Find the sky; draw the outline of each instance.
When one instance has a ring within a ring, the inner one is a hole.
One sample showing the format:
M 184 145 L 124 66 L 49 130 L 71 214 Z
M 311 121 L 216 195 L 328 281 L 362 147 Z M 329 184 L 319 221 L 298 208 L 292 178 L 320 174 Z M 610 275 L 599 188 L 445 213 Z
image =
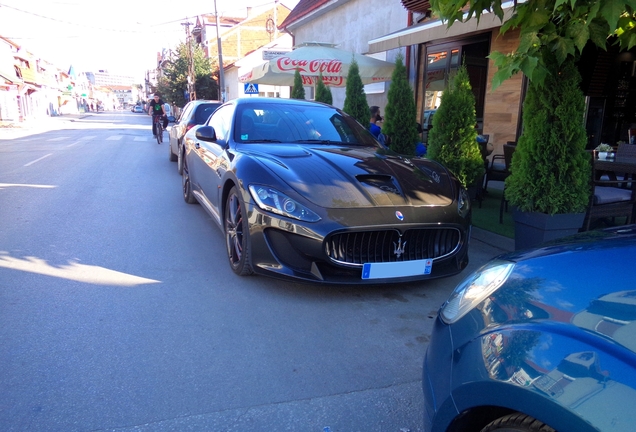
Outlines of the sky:
M 156 55 L 161 49 L 173 47 L 184 41 L 186 35 L 184 22 L 195 22 L 197 14 L 214 14 L 215 9 L 214 0 L 153 0 L 0 0 L 0 35 L 11 40 L 25 49 L 66 71 L 73 65 L 75 72 L 105 70 L 113 74 L 132 76 L 142 84 L 145 71 L 156 67 Z M 215 0 L 219 16 L 246 16 L 247 7 L 273 6 L 275 0 Z M 293 9 L 299 0 L 280 0 L 281 4 Z

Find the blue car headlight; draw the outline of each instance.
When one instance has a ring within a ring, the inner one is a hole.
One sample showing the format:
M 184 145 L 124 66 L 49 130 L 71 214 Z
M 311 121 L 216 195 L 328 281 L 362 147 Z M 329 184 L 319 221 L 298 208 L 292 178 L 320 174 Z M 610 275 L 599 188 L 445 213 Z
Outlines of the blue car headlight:
M 309 209 L 275 189 L 267 186 L 257 185 L 249 185 L 250 192 L 254 200 L 262 210 L 278 214 L 284 216 L 308 222 L 316 222 L 321 219 L 318 215 Z
M 508 261 L 498 260 L 493 260 L 470 275 L 459 284 L 449 298 L 442 307 L 440 312 L 440 316 L 445 323 L 452 324 L 460 319 L 476 306 L 498 289 L 507 279 L 516 264 Z

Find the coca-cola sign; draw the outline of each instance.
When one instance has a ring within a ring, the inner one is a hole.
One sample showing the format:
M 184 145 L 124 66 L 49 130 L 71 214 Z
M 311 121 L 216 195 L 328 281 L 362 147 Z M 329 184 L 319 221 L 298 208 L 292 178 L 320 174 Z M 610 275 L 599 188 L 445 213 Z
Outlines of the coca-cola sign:
M 343 64 L 340 60 L 332 59 L 324 59 L 302 60 L 293 59 L 285 56 L 286 57 L 279 57 L 276 61 L 276 65 L 280 71 L 294 71 L 298 69 L 301 73 L 313 75 L 317 75 L 320 73 L 337 75 L 341 73 Z
M 323 76 L 322 79 L 324 84 L 328 86 L 340 87 L 345 85 L 345 78 L 340 76 Z M 313 86 L 317 82 L 318 76 L 313 76 L 301 75 L 302 81 L 303 86 Z

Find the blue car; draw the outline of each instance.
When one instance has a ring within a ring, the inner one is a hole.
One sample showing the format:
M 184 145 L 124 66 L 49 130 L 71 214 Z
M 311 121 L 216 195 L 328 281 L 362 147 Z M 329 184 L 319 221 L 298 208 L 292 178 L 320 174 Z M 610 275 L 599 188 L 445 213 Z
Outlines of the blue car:
M 439 432 L 535 431 L 539 432 L 636 431 L 636 224 L 576 235 L 535 249 L 515 252 L 497 257 L 461 282 L 439 311 L 424 361 L 423 386 L 425 403 L 424 430 Z

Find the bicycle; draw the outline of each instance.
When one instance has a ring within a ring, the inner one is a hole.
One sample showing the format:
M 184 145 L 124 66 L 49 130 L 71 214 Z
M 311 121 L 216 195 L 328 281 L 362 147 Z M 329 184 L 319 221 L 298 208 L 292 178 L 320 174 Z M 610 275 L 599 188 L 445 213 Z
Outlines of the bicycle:
M 161 116 L 157 115 L 153 115 L 153 131 L 156 137 L 158 144 L 161 144 L 163 140 L 163 121 Z

